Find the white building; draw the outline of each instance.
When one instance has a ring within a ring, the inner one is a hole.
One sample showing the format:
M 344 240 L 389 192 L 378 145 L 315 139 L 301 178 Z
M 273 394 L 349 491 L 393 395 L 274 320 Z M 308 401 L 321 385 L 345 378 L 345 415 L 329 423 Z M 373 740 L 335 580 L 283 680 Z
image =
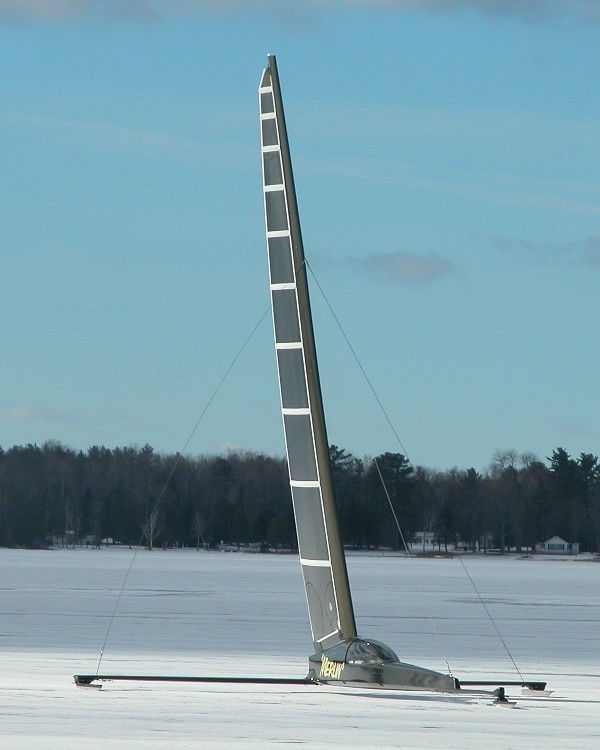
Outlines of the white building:
M 557 536 L 555 536 L 542 543 L 536 543 L 534 551 L 547 554 L 572 554 L 577 555 L 579 552 L 579 543 L 569 543 Z

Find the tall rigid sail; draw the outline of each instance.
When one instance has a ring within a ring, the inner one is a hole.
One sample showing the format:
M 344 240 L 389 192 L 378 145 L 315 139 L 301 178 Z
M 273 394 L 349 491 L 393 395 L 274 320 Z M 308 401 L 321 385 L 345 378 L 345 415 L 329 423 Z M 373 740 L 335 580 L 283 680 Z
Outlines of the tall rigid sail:
M 273 320 L 282 410 L 291 488 L 300 555 L 315 650 L 319 651 L 341 640 L 356 637 L 356 630 L 344 555 L 339 530 L 316 357 L 304 255 L 285 121 L 275 58 L 271 55 L 259 88 L 264 196 Z

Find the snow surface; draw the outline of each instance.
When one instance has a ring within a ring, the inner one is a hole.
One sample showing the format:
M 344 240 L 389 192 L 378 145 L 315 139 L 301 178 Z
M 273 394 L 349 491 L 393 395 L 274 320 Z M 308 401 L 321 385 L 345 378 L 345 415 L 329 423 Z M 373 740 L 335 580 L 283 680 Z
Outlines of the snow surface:
M 75 688 L 73 673 L 94 673 L 106 638 L 100 672 L 115 673 L 304 677 L 311 644 L 298 560 L 295 556 L 118 549 L 94 550 L 0 550 L 0 748 L 47 750 L 87 748 L 146 750 L 157 748 L 258 748 L 308 745 L 312 748 L 503 748 L 597 748 L 600 744 L 600 564 L 590 558 L 463 558 L 466 570 L 459 559 L 407 559 L 390 555 L 349 555 L 348 564 L 360 634 L 386 642 L 406 661 L 446 672 L 446 658 L 455 676 L 463 679 L 492 678 L 519 679 L 502 639 L 525 678 L 547 680 L 554 693 L 548 698 L 521 696 L 519 687 L 508 691 L 518 701 L 515 710 L 500 709 L 480 698 L 314 686 L 281 686 L 131 683 L 106 683 L 101 691 Z M 489 610 L 503 639 L 498 635 L 484 608 Z M 482 604 L 468 577 L 472 578 L 486 605 Z

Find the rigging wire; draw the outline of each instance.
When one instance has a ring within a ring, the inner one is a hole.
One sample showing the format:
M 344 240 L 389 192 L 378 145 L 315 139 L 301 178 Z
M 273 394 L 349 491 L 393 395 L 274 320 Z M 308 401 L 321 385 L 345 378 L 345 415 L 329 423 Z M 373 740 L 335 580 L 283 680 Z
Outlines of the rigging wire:
M 367 384 L 405 457 L 412 468 L 413 465 L 395 428 L 363 365 L 349 339 L 339 319 L 309 263 L 305 258 L 305 263 L 331 314 Z M 387 486 L 376 458 L 373 460 L 393 517 L 396 528 L 399 534 L 406 554 L 409 559 L 413 557 L 411 553 L 389 493 Z M 452 671 L 442 645 L 441 639 L 430 610 L 429 613 L 429 620 L 448 671 L 448 675 L 452 676 Z M 427 597 L 423 598 L 427 603 Z
M 356 363 L 363 375 L 368 386 L 392 432 L 403 453 L 411 464 L 412 463 L 392 422 L 369 377 L 347 335 L 341 323 L 311 267 L 309 263 L 305 260 L 306 266 L 309 270 L 313 279 L 321 294 L 349 349 Z
M 461 555 L 458 555 L 458 558 L 482 606 L 487 614 L 489 619 L 492 624 L 497 635 L 505 649 L 521 681 L 525 681 L 518 667 L 514 658 L 498 628 L 486 604 L 468 570 Z
M 141 544 L 144 538 L 148 539 L 149 527 L 156 517 L 157 512 L 169 484 L 181 460 L 195 433 L 231 371 L 271 309 L 270 304 L 245 339 L 223 374 L 206 403 L 188 436 L 182 448 L 176 455 L 176 459 L 167 477 L 162 486 L 156 501 L 146 523 L 125 575 L 110 618 L 100 652 L 96 669 L 96 676 L 98 676 L 105 649 L 119 605 Z
M 322 287 L 306 258 L 305 263 L 330 312 L 359 368 L 395 438 L 410 466 L 414 466 L 388 414 L 371 381 Z M 475 592 L 497 635 L 504 647 L 520 679 L 524 679 L 508 647 L 465 564 L 461 555 L 457 556 Z M 374 462 L 391 511 L 406 554 L 409 559 L 413 558 L 401 527 L 387 487 L 376 458 Z M 430 612 L 429 617 L 434 633 L 441 647 L 441 641 L 433 618 Z M 443 657 L 450 675 L 452 674 L 448 661 L 445 655 Z
M 410 551 L 396 513 L 386 484 L 379 465 L 375 457 L 374 462 L 391 511 L 398 531 L 400 535 L 406 554 L 409 559 L 413 557 Z M 430 610 L 428 597 L 423 597 L 428 609 L 429 619 L 444 661 L 446 665 L 449 676 L 453 677 L 452 671 L 446 655 L 433 617 Z

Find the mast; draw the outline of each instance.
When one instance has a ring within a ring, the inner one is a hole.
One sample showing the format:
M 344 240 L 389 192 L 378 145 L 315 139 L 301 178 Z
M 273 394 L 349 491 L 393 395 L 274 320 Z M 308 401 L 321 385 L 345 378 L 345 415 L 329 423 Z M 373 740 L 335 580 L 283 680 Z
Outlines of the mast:
M 265 215 L 275 344 L 290 483 L 303 577 L 315 650 L 320 651 L 344 639 L 357 637 L 344 553 L 340 535 L 319 377 L 303 246 L 282 100 L 275 56 L 270 55 L 260 83 L 259 93 Z

